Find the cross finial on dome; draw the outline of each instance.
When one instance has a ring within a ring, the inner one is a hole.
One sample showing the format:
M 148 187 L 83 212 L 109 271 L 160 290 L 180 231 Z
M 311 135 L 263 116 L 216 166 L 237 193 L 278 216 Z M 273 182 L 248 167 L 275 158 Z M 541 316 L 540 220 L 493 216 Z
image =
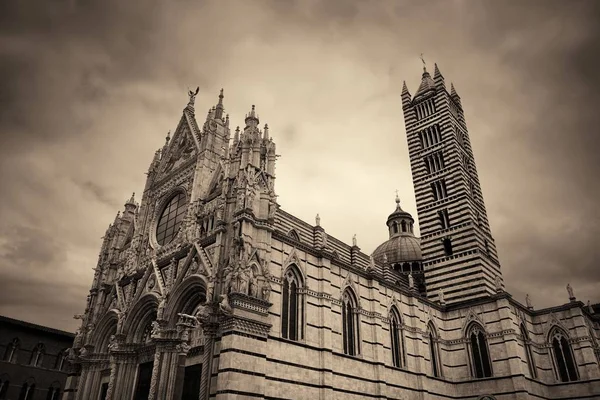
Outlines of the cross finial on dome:
M 424 73 L 427 72 L 426 67 L 426 63 L 423 56 L 423 53 L 421 53 L 420 58 L 423 64 L 423 71 Z
M 398 190 L 396 190 L 396 196 L 395 200 L 398 206 L 400 204 L 400 200 Z

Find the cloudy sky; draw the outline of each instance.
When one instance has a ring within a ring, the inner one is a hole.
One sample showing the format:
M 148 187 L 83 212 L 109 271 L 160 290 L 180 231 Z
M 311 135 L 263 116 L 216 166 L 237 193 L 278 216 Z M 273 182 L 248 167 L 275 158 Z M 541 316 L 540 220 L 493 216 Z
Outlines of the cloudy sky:
M 481 1 L 475 0 L 401 1 L 301 0 L 145 1 L 97 0 L 11 1 L 0 2 L 0 314 L 66 330 L 76 328 L 72 315 L 83 311 L 103 233 L 133 191 L 141 193 L 154 151 L 163 144 L 166 132 L 175 129 L 187 100 L 186 89 L 200 86 L 196 104 L 198 122 L 217 100 L 218 90 L 225 87 L 225 105 L 234 125 L 242 124 L 244 115 L 254 103 L 263 123 L 268 122 L 279 153 L 276 188 L 282 208 L 312 223 L 317 211 L 327 232 L 348 242 L 356 232 L 359 246 L 368 253 L 387 238 L 385 219 L 394 209 L 394 192 L 398 188 L 405 209 L 416 214 L 400 98 L 403 79 L 413 94 L 420 81 L 422 52 L 431 68 L 436 61 L 448 84 L 453 81 L 462 99 L 493 233 L 497 243 L 508 289 L 520 301 L 530 292 L 536 308 L 567 302 L 566 284 L 570 282 L 579 300 L 600 302 L 598 175 L 600 170 L 599 109 L 595 95 L 600 86 L 600 49 L 595 24 L 600 18 L 598 1 Z

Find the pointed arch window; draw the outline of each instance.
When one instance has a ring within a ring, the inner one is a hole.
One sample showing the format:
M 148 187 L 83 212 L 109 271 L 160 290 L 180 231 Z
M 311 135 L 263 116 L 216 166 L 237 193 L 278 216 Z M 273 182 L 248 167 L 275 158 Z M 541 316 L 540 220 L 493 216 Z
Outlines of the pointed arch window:
M 20 347 L 20 341 L 18 338 L 14 338 L 11 342 L 7 347 L 5 351 L 4 360 L 10 363 L 12 363 L 16 362 L 17 358 L 17 354 Z
M 569 342 L 568 337 L 565 332 L 555 327 L 550 336 L 550 343 L 552 347 L 553 359 L 556 377 L 562 382 L 578 381 L 578 374 L 576 364 L 571 346 Z
M 472 324 L 468 331 L 467 338 L 469 339 L 469 343 L 472 373 L 475 378 L 484 378 L 492 376 L 491 359 L 490 361 L 488 346 L 485 332 L 481 326 L 477 324 Z
M 41 367 L 43 360 L 43 359 L 45 352 L 45 347 L 42 343 L 38 343 L 34 349 L 32 353 L 30 361 L 30 365 L 38 367 Z
M 182 192 L 179 192 L 171 198 L 163 209 L 156 228 L 156 239 L 159 245 L 163 246 L 171 242 L 175 237 L 178 232 L 182 222 L 186 215 L 187 203 L 186 195 Z
M 390 313 L 390 326 L 389 324 L 391 339 L 391 348 L 393 365 L 398 368 L 405 368 L 406 365 L 404 336 L 402 328 L 402 321 L 399 313 L 397 309 L 393 307 Z
M 531 348 L 531 343 L 528 332 L 524 324 L 520 324 L 520 332 L 522 337 L 524 350 L 529 371 L 530 377 L 534 379 L 537 378 L 536 367 L 534 362 L 533 355 Z
M 5 375 L 0 376 L 0 399 L 2 400 L 6 399 L 7 394 L 9 386 L 10 386 L 10 380 L 8 375 L 4 374 Z
M 281 333 L 283 338 L 294 340 L 303 340 L 303 297 L 301 291 L 303 284 L 301 275 L 295 265 L 291 265 L 286 271 L 284 275 L 282 293 Z
M 60 385 L 56 382 L 49 387 L 46 398 L 46 400 L 59 400 L 60 396 Z
M 34 383 L 30 381 L 24 383 L 21 389 L 18 400 L 32 400 L 34 396 L 35 392 L 35 383 Z
M 358 302 L 354 294 L 351 289 L 346 289 L 343 294 L 342 299 L 342 319 L 343 341 L 344 353 L 352 356 L 360 354 L 360 336 L 359 327 Z
M 431 372 L 434 377 L 442 377 L 442 365 L 440 357 L 439 347 L 437 331 L 431 322 L 428 325 L 428 333 L 429 345 L 431 368 Z

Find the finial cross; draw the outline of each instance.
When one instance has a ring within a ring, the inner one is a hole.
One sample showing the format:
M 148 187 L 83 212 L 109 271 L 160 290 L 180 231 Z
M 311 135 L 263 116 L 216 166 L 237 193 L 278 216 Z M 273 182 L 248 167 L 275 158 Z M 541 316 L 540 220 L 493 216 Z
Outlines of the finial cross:
M 426 63 L 423 56 L 423 53 L 421 53 L 420 58 L 423 64 L 423 68 L 425 72 L 426 69 Z

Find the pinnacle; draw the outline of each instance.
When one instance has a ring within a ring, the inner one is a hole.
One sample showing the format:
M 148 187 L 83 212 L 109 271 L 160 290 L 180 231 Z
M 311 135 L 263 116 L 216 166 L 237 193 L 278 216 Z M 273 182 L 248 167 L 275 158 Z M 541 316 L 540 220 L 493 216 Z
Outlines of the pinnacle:
M 438 77 L 442 77 L 442 75 L 437 65 L 437 63 L 435 63 L 434 66 L 434 78 Z
M 452 82 L 451 84 L 451 96 L 458 96 L 458 95 Z

